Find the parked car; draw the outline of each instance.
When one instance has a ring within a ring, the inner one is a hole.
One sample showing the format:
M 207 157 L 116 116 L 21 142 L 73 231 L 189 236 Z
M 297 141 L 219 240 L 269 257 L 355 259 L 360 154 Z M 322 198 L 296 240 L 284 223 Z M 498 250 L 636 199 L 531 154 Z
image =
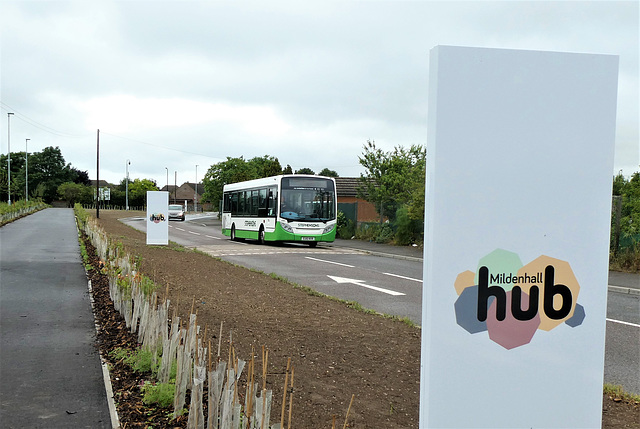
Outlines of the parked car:
M 183 221 L 185 221 L 185 213 L 184 208 L 182 205 L 178 204 L 171 204 L 168 208 L 168 214 L 169 220 L 176 219 Z

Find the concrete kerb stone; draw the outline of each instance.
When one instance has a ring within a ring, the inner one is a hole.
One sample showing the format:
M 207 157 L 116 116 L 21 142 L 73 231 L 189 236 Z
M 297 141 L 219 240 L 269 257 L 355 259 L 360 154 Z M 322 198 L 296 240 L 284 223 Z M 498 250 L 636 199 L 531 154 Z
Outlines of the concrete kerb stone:
M 103 357 L 102 352 L 99 352 L 104 382 L 111 422 L 112 429 L 120 429 L 119 419 L 116 408 L 114 398 L 113 390 L 110 378 L 110 373 L 107 362 Z M 94 302 L 91 283 L 89 279 L 88 283 L 88 287 L 91 305 L 95 315 Z M 99 333 L 100 328 L 97 322 L 94 322 L 96 330 L 96 333 Z
M 612 285 L 608 285 L 608 290 L 609 292 L 613 292 L 632 295 L 640 296 L 640 289 L 627 287 L 616 286 Z

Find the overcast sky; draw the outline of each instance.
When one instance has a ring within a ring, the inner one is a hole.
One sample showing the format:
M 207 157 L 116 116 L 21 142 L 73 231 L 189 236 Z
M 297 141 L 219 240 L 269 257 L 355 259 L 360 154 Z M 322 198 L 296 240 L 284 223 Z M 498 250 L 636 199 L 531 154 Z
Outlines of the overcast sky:
M 229 157 L 272 155 L 295 170 L 306 166 L 317 172 L 326 166 L 344 176 L 357 176 L 363 171 L 357 160 L 367 140 L 374 140 L 382 149 L 426 143 L 429 51 L 436 45 L 447 45 L 612 54 L 620 56 L 615 169 L 627 175 L 639 170 L 639 2 L 509 1 L 490 2 L 370 1 L 25 1 L 1 0 L 0 5 L 1 50 L 0 55 L 0 131 L 3 153 L 7 153 L 7 112 L 16 113 L 10 118 L 11 151 L 24 151 L 27 137 L 30 152 L 58 145 L 68 163 L 96 178 L 96 129 L 100 129 L 100 178 L 116 184 L 125 177 L 125 163 L 130 160 L 130 178 L 151 178 L 161 187 L 168 183 L 191 181 L 200 180 L 210 166 Z

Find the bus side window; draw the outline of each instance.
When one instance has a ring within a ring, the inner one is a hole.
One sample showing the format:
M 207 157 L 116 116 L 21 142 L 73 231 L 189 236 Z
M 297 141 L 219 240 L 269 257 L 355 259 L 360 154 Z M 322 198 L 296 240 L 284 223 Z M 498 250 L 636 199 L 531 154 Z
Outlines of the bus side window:
M 269 216 L 274 217 L 276 216 L 276 208 L 278 197 L 276 188 L 270 188 L 268 191 L 268 212 Z

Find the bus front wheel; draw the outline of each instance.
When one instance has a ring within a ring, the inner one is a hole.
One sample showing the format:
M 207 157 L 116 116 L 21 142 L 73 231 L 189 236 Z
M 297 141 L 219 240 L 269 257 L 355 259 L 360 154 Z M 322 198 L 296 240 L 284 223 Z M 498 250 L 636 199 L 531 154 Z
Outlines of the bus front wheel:
M 258 238 L 259 244 L 264 245 L 265 243 L 265 232 L 263 227 L 261 227 L 259 231 Z
M 235 225 L 232 225 L 231 230 L 231 236 L 230 234 L 231 241 L 236 241 L 236 234 Z
M 314 242 L 310 242 L 308 243 L 311 248 L 315 248 L 317 246 L 317 242 L 313 241 Z

